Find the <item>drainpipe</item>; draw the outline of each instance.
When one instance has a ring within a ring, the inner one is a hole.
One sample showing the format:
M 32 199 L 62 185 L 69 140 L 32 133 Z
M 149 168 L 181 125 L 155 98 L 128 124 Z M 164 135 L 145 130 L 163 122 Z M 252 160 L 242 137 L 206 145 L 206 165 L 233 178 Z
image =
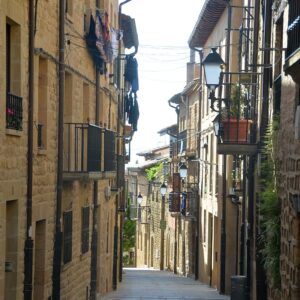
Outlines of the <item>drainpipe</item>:
M 198 49 L 194 47 L 192 49 L 197 52 L 199 53 L 200 62 L 199 67 L 200 70 L 199 75 L 199 93 L 198 97 L 199 101 L 198 112 L 198 119 L 197 142 L 197 148 L 198 170 L 197 174 L 198 182 L 198 199 L 196 203 L 196 212 L 195 237 L 195 266 L 194 268 L 195 280 L 198 280 L 199 276 L 199 242 L 201 239 L 200 234 L 201 236 L 201 231 L 199 227 L 200 227 L 201 221 L 200 206 L 201 208 L 200 201 L 201 201 L 200 196 L 200 187 L 199 189 L 200 181 L 200 165 L 199 163 L 201 152 L 200 146 L 201 142 L 201 117 L 202 113 L 201 109 L 202 91 L 202 71 L 203 51 L 202 49 Z
M 93 225 L 92 229 L 91 252 L 91 268 L 90 291 L 90 300 L 96 300 L 97 294 L 97 275 L 98 251 L 97 247 L 98 243 L 98 222 L 97 217 L 99 204 L 98 203 L 98 182 L 96 179 L 93 183 Z M 95 125 L 99 126 L 100 104 L 100 74 L 99 70 L 97 66 L 95 66 L 95 78 L 96 82 L 95 93 L 96 104 L 95 119 Z
M 61 224 L 62 202 L 63 176 L 63 138 L 64 116 L 64 100 L 65 78 L 64 54 L 65 48 L 64 42 L 65 34 L 64 30 L 65 22 L 65 0 L 60 0 L 59 3 L 59 83 L 58 87 L 59 91 L 58 104 L 58 140 L 57 144 L 58 150 L 57 178 L 57 190 L 56 209 L 55 226 L 54 249 L 53 264 L 52 283 L 52 296 L 53 300 L 60 300 L 60 287 L 61 265 L 61 253 L 62 239 Z
M 225 295 L 226 281 L 226 212 L 227 190 L 226 174 L 227 172 L 227 156 L 225 153 L 223 156 L 222 185 L 222 208 L 221 231 L 221 245 L 220 254 L 221 258 L 220 267 L 220 293 Z M 231 26 L 232 10 L 230 0 L 228 0 L 227 5 L 228 15 L 227 26 L 226 61 L 226 65 L 225 69 L 227 74 L 226 77 L 226 82 L 228 83 L 230 79 L 228 73 L 230 70 L 230 54 L 231 32 Z M 230 92 L 230 88 L 228 84 L 225 93 L 227 97 Z
M 32 299 L 32 285 L 33 263 L 33 251 L 32 228 L 32 202 L 33 180 L 33 117 L 34 95 L 34 0 L 29 0 L 29 9 L 28 13 L 29 23 L 29 50 L 28 71 L 29 75 L 28 80 L 28 142 L 27 165 L 27 197 L 26 214 L 27 218 L 26 227 L 26 236 L 24 252 L 24 289 L 23 291 L 25 300 L 29 300 Z
M 174 251 L 174 271 L 173 269 L 174 274 L 177 274 L 177 252 L 178 254 L 177 247 L 177 237 L 178 229 L 177 231 L 178 223 L 178 217 L 176 214 L 175 219 L 175 234 Z M 178 151 L 178 146 L 179 128 L 179 105 L 174 106 L 173 104 L 172 106 L 170 99 L 168 102 L 169 106 L 175 109 L 177 116 L 177 126 L 176 143 L 176 147 Z M 178 157 L 178 154 L 177 155 Z

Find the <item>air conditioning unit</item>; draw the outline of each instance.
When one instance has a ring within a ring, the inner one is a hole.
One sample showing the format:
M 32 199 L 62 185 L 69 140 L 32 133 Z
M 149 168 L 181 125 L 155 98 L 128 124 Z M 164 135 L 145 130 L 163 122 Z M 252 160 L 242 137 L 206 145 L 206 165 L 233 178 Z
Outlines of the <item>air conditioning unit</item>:
M 111 187 L 110 186 L 106 186 L 105 189 L 105 196 L 107 199 L 110 198 L 111 194 Z

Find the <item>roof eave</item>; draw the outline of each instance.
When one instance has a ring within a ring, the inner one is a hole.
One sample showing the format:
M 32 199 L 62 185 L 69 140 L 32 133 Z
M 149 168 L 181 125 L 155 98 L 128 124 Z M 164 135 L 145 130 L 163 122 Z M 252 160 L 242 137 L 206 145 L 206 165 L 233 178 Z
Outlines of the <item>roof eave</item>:
M 188 40 L 188 44 L 190 48 L 203 48 L 209 36 L 213 30 L 217 22 L 223 13 L 228 4 L 228 0 L 206 0 L 199 15 L 198 19 L 190 36 Z

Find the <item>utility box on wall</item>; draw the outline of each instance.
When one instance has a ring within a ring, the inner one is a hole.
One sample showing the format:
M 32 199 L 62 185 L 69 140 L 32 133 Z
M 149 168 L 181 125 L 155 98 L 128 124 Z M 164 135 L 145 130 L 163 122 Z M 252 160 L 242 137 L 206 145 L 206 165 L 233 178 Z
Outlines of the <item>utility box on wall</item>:
M 247 280 L 246 276 L 231 276 L 231 300 L 246 300 L 247 298 Z

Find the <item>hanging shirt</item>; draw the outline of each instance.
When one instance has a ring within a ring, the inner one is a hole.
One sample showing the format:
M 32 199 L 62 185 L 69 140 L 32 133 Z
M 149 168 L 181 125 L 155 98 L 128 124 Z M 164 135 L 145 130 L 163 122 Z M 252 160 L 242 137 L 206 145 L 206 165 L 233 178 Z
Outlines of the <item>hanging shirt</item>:
M 89 31 L 86 37 L 86 41 L 87 43 L 88 49 L 93 60 L 101 74 L 103 74 L 105 69 L 104 62 L 102 58 L 98 48 L 96 45 L 97 39 L 96 30 L 96 26 L 95 21 L 92 15 L 90 17 L 90 24 Z
M 138 64 L 137 59 L 130 55 L 126 57 L 125 76 L 125 81 L 131 82 L 130 83 L 132 87 L 132 92 L 136 93 L 139 89 L 138 70 Z
M 100 15 L 98 13 L 96 17 L 95 28 L 95 33 L 97 38 L 96 42 L 96 46 L 100 53 L 102 59 L 107 62 L 107 59 L 104 47 L 105 45 L 103 35 L 103 27 Z

